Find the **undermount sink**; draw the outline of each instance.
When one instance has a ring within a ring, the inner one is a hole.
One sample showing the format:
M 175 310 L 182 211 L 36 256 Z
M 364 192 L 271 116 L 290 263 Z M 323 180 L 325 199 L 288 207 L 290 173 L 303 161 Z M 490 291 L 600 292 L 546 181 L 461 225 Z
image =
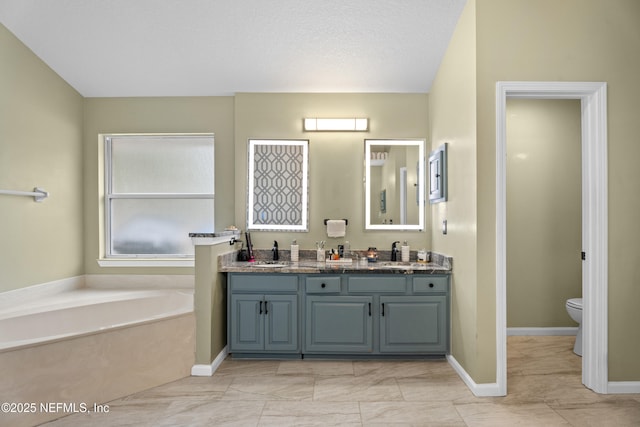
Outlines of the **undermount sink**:
M 403 269 L 407 270 L 417 268 L 421 266 L 420 264 L 414 263 L 407 263 L 395 262 L 391 261 L 393 262 L 383 262 L 378 264 L 379 268 L 398 269 Z
M 288 263 L 284 262 L 270 261 L 259 261 L 249 264 L 253 267 L 264 268 L 276 268 L 287 267 Z

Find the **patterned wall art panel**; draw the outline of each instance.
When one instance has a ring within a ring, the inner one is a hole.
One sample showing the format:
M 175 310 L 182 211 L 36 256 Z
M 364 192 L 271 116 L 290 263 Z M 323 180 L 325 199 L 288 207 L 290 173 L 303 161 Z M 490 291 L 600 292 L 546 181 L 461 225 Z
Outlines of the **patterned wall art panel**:
M 308 148 L 308 140 L 249 140 L 249 160 L 248 229 L 269 230 L 283 230 L 308 231 L 308 196 L 307 192 Z

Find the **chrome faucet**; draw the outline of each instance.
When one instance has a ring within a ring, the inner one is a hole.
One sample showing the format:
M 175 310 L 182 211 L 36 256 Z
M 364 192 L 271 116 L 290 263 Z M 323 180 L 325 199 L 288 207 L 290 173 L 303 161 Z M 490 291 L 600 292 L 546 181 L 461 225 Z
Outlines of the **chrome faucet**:
M 278 246 L 278 242 L 274 240 L 273 249 L 272 247 L 273 256 L 273 260 L 275 261 L 279 260 Z
M 392 243 L 391 254 L 391 261 L 397 261 L 397 256 L 398 250 L 396 245 L 401 242 L 397 241 L 396 241 Z

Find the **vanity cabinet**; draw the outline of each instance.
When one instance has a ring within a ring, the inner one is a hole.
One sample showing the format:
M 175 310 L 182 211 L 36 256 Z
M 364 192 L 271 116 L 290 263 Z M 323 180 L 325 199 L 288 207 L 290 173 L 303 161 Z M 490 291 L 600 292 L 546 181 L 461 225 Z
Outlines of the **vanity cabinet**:
M 336 276 L 308 276 L 305 280 L 305 335 L 303 354 L 326 354 L 417 355 L 432 354 L 443 355 L 448 352 L 449 340 L 449 280 L 448 276 L 434 276 L 386 275 L 378 274 L 366 275 L 359 274 Z
M 228 321 L 228 330 L 229 352 L 234 353 L 300 353 L 299 336 L 299 288 L 297 275 L 229 274 Z
M 399 356 L 446 355 L 449 350 L 449 316 L 450 284 L 448 275 L 388 274 L 324 274 L 230 273 L 228 299 L 228 331 L 229 351 L 235 355 L 248 357 L 285 356 L 305 357 L 358 356 Z

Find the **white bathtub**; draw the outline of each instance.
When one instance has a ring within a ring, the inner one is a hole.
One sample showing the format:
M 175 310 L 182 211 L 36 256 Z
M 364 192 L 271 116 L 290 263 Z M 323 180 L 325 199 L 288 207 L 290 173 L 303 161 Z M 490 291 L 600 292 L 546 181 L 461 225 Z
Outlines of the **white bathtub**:
M 193 311 L 193 291 L 187 289 L 137 290 L 120 290 L 83 288 L 57 294 L 32 301 L 0 309 L 0 351 L 76 337 L 122 327 L 179 316 Z
M 193 299 L 193 288 L 183 286 L 194 280 L 192 276 L 115 277 L 79 277 L 0 294 L 0 379 L 0 395 L 8 402 L 62 402 L 85 403 L 89 408 L 95 403 L 103 403 L 188 376 L 195 361 L 195 321 Z M 0 425 L 17 426 L 33 426 L 66 415 L 62 413 L 37 412 L 28 414 L 20 413 L 0 413 Z M 148 287 L 149 286 L 177 285 L 177 289 Z M 108 286 L 86 287 L 88 282 L 97 283 Z M 123 285 L 136 285 L 139 289 L 122 289 Z

